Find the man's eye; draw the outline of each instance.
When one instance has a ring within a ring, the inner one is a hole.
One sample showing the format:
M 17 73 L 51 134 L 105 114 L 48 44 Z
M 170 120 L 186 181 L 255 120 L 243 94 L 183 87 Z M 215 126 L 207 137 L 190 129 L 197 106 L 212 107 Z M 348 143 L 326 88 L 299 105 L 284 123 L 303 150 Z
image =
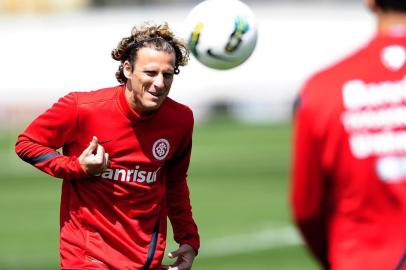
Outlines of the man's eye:
M 157 72 L 153 71 L 144 71 L 145 74 L 149 76 L 153 76 L 152 77 L 157 75 Z

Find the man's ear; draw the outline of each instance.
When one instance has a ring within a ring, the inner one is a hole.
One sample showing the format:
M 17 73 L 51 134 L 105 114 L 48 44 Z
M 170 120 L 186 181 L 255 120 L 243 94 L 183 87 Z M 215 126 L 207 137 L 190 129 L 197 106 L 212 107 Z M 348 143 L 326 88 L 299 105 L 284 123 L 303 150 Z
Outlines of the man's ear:
M 131 63 L 127 60 L 123 63 L 123 71 L 124 75 L 127 79 L 131 79 L 132 71 L 132 67 Z

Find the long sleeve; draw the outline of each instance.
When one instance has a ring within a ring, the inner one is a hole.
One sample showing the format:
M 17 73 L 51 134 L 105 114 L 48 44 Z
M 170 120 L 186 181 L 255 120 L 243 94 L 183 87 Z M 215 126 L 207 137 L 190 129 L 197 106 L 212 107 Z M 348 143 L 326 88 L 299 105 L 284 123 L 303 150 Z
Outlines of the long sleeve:
M 168 216 L 171 222 L 173 229 L 175 241 L 181 244 L 188 244 L 193 247 L 197 254 L 200 244 L 200 242 L 197 227 L 193 219 L 188 187 L 187 182 L 187 172 L 189 165 L 191 155 L 192 143 L 190 134 L 187 140 L 176 156 L 167 165 L 167 200 Z
M 304 104 L 299 104 L 295 113 L 293 162 L 292 185 L 291 196 L 293 212 L 293 217 L 304 239 L 311 251 L 324 267 L 328 270 L 327 249 L 326 221 L 324 211 L 325 207 L 324 195 L 325 197 L 325 185 L 326 185 L 320 160 L 320 142 L 317 141 L 313 133 L 312 124 L 316 120 L 310 109 Z
M 65 179 L 77 179 L 86 177 L 86 173 L 82 170 L 76 156 L 66 156 L 61 154 L 56 150 L 69 143 L 72 138 L 75 131 L 77 118 L 77 103 L 75 94 L 71 93 L 62 98 L 44 113 L 35 119 L 27 128 L 23 133 L 19 135 L 15 147 L 16 153 L 20 158 L 52 176 Z

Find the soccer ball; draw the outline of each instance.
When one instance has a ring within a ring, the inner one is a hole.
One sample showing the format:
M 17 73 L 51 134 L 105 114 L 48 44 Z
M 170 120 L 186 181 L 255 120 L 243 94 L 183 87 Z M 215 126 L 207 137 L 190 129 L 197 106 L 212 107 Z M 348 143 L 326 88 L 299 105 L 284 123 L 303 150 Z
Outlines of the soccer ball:
M 256 17 L 250 8 L 245 4 L 237 0 L 206 0 L 197 5 L 191 10 L 186 18 L 184 33 L 187 44 L 191 52 L 198 61 L 208 67 L 216 69 L 231 69 L 241 64 L 247 60 L 253 52 L 255 48 L 257 39 L 257 28 Z

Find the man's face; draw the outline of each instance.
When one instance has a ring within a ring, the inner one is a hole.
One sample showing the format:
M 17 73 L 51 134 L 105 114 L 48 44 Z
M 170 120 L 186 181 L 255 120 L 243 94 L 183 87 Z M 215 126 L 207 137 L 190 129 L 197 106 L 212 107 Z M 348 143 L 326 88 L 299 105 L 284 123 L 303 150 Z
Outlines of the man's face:
M 137 53 L 136 61 L 133 70 L 129 62 L 124 62 L 124 73 L 128 80 L 127 83 L 126 97 L 132 107 L 137 111 L 142 113 L 151 112 L 159 108 L 169 93 L 173 81 L 175 61 L 175 53 L 169 53 L 149 48 L 141 48 Z

